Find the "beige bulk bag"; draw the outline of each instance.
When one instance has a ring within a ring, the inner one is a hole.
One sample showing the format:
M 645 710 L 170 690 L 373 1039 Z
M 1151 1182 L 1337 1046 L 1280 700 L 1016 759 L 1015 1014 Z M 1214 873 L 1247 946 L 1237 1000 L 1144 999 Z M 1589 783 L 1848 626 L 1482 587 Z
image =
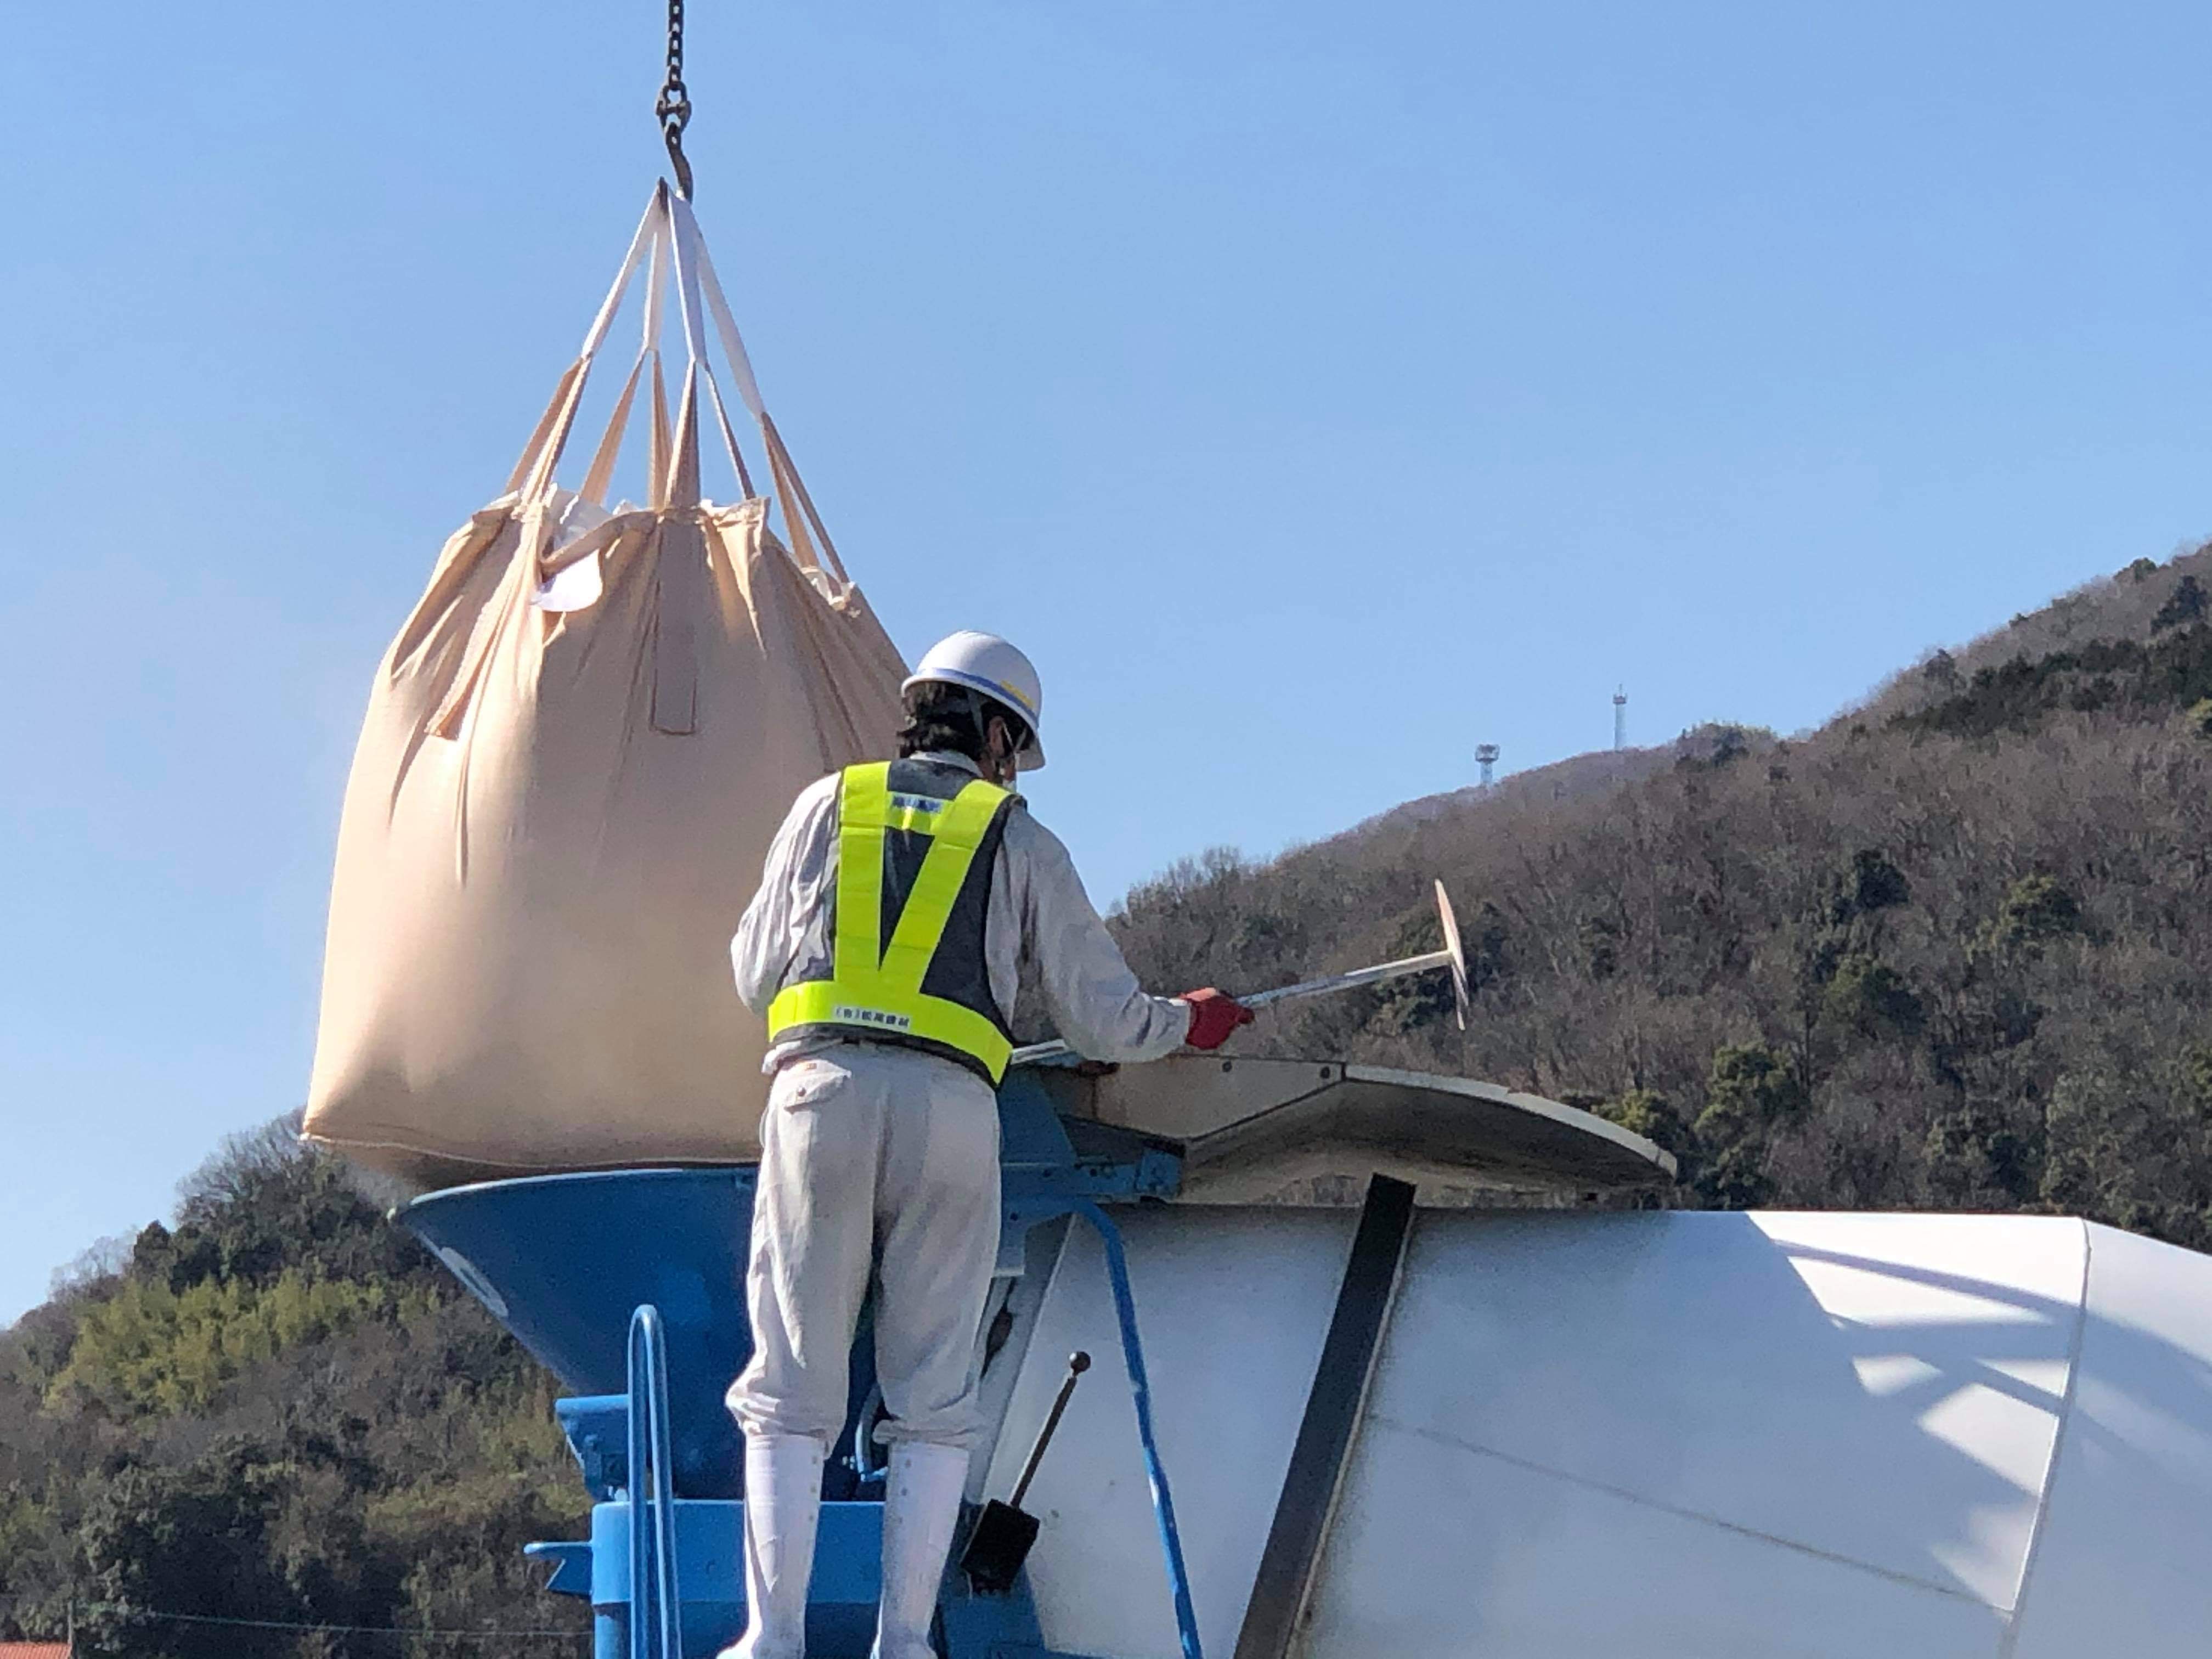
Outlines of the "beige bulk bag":
M 380 665 L 347 790 L 333 883 L 319 1030 L 305 1133 L 373 1166 L 428 1185 L 521 1171 L 756 1156 L 765 1030 L 735 997 L 726 951 L 775 830 L 797 791 L 830 769 L 892 752 L 904 668 L 896 651 L 841 565 L 762 401 L 688 204 L 658 191 L 607 299 L 503 494 L 446 544 L 428 590 Z M 583 484 L 573 494 L 553 481 L 591 367 L 635 273 L 644 270 L 646 339 Z M 772 534 L 738 453 L 703 347 L 711 314 L 740 398 L 758 422 L 791 546 Z M 599 506 L 640 388 L 647 388 L 649 505 Z M 728 507 L 700 499 L 702 418 L 712 418 L 728 447 L 746 499 Z M 674 289 L 688 350 L 671 423 L 658 343 L 665 283 Z

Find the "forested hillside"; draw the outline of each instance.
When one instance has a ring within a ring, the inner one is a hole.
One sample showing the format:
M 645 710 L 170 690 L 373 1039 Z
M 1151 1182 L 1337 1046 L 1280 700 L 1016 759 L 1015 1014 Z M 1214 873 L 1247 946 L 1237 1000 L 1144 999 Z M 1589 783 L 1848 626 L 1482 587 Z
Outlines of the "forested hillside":
M 580 1636 L 427 1637 L 258 1627 L 237 1620 L 444 1631 L 558 1632 L 588 1628 L 580 1602 L 543 1596 L 520 1547 L 533 1539 L 580 1536 L 585 1497 L 550 1411 L 555 1385 L 417 1244 L 352 1190 L 337 1164 L 300 1148 L 291 1119 L 234 1140 L 186 1183 L 175 1226 L 152 1224 L 110 1260 L 86 1262 L 61 1292 L 0 1338 L 0 1637 L 58 1635 L 74 1601 L 84 1651 L 149 1659 L 271 1659 L 589 1652 Z
M 2203 549 L 2163 566 L 2143 560 L 1956 653 L 1938 652 L 1819 732 L 1795 742 L 1735 727 L 1705 728 L 1648 775 L 1591 793 L 1499 788 L 1443 798 L 1261 865 L 1216 852 L 1132 893 L 1118 926 L 1139 972 L 1157 979 L 1258 986 L 1437 944 L 1427 886 L 1440 875 L 1454 893 L 1477 980 L 1474 1029 L 1455 1030 L 1445 988 L 1430 981 L 1309 1004 L 1239 1038 L 1248 1051 L 1348 1055 L 1482 1076 L 1597 1109 L 1676 1151 L 1689 1178 L 1684 1201 L 1716 1205 L 2057 1210 L 2081 1213 L 2202 1249 L 2212 1243 L 2212 645 Z
M 1717 726 L 1670 745 L 1424 801 L 1265 863 L 1212 853 L 1133 892 L 1114 923 L 1148 981 L 1255 987 L 1435 945 L 1430 878 L 1451 886 L 1474 962 L 1476 1020 L 1462 1036 L 1433 976 L 1271 1014 L 1237 1042 L 1244 1052 L 1343 1055 L 1482 1076 L 1595 1107 L 1677 1152 L 1688 1204 L 2031 1209 L 2079 1212 L 2200 1248 L 2212 1247 L 2212 646 L 2203 551 L 2163 566 L 2143 561 L 1956 653 L 1935 653 L 1820 732 L 1796 739 Z M 550 1413 L 555 1387 L 426 1255 L 280 1123 L 233 1143 L 186 1184 L 179 1215 L 79 1269 L 53 1299 L 0 1336 L 0 1636 L 55 1633 L 75 1602 L 89 1652 L 159 1659 L 586 1652 L 580 1606 L 538 1595 L 522 1543 L 580 1533 L 584 1498 Z

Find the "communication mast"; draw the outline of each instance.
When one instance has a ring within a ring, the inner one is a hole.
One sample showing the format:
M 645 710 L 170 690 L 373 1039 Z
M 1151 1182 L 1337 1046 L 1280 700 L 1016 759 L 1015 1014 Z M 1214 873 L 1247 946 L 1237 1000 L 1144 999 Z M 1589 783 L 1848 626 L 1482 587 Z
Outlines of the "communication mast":
M 1493 779 L 1493 767 L 1499 757 L 1499 746 L 1495 744 L 1487 743 L 1478 745 L 1474 755 L 1480 767 L 1480 787 L 1486 789 L 1492 786 Z
M 1624 688 L 1618 688 L 1612 700 L 1614 712 L 1613 749 L 1617 751 L 1624 750 L 1626 746 L 1626 712 L 1627 702 Z

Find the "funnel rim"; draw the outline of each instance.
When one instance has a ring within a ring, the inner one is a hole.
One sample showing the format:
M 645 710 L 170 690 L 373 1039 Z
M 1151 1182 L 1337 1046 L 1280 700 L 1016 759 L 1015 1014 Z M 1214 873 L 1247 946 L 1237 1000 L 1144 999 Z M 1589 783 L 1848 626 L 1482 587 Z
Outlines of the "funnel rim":
M 757 1171 L 757 1162 L 733 1162 L 726 1164 L 631 1166 L 611 1169 L 568 1170 L 498 1178 L 442 1188 L 414 1197 L 392 1210 L 392 1218 L 403 1220 L 422 1208 L 449 1198 L 494 1191 L 512 1192 L 526 1188 L 545 1188 L 569 1183 L 621 1177 L 718 1176 Z

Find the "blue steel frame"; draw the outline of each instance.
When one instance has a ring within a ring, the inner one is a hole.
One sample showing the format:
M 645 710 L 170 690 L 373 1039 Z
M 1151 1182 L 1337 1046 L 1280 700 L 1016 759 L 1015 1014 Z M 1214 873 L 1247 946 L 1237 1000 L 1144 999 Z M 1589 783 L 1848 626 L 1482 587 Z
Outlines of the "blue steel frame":
M 1124 1249 L 1119 1230 L 1096 1202 L 1085 1199 L 1073 1208 L 1096 1229 L 1104 1247 L 1140 1439 L 1184 1659 L 1202 1659 L 1200 1638 L 1168 1477 L 1155 1437 L 1149 1387 Z

